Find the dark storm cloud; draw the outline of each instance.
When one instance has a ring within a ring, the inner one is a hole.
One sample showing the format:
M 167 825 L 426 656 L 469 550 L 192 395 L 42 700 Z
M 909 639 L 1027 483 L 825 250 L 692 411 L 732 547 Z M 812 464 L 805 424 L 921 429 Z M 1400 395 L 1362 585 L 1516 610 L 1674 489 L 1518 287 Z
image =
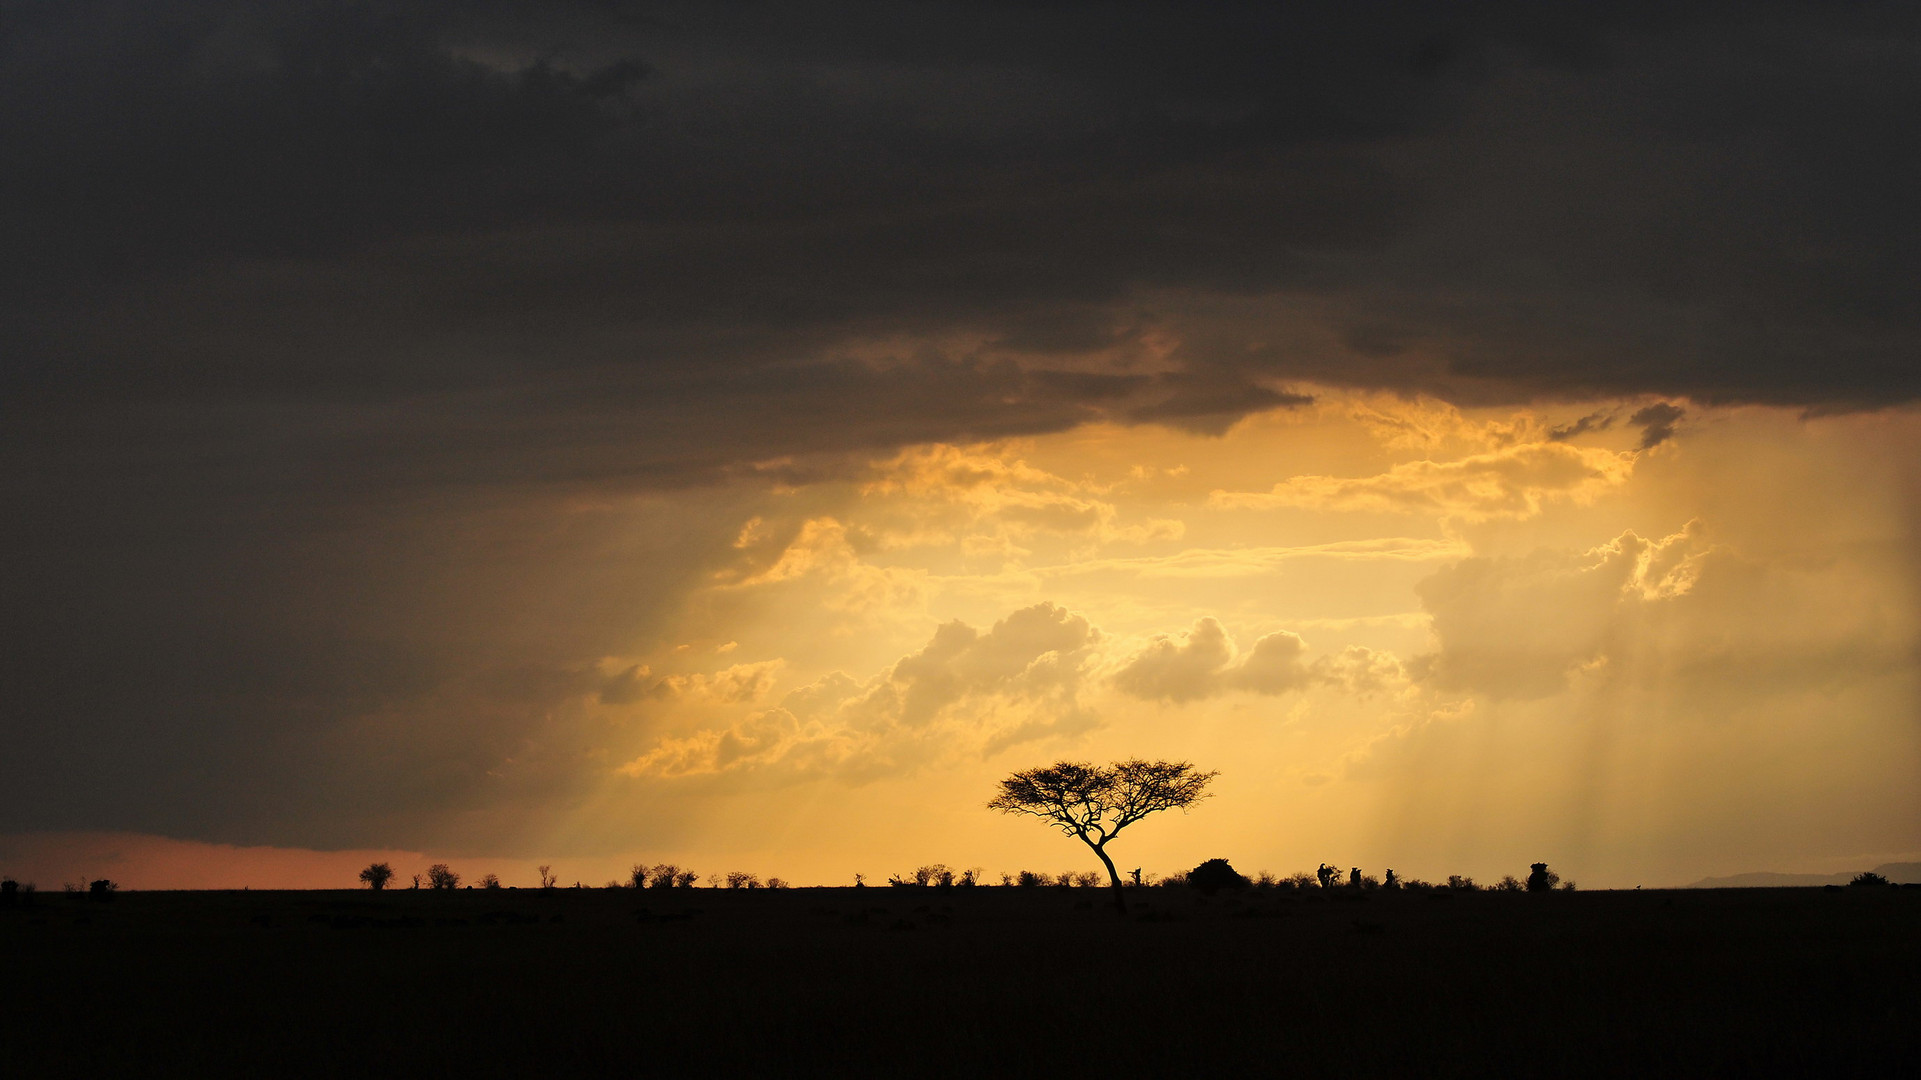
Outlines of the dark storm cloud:
M 1039 433 L 1098 418 L 1218 431 L 1247 411 L 1300 403 L 1298 382 L 1421 390 L 1478 402 L 1648 394 L 1845 410 L 1913 399 L 1920 332 L 1921 22 L 1907 6 L 1143 3 L 283 3 L 0 0 L 0 545 L 0 634 L 7 638 L 0 825 L 153 823 L 237 840 L 237 822 L 305 821 L 309 838 L 352 839 L 302 809 L 345 800 L 373 815 L 434 803 L 509 753 L 540 706 L 506 706 L 364 769 L 317 750 L 345 718 L 485 684 L 490 665 L 547 672 L 556 686 L 673 599 L 664 579 L 607 581 L 583 598 L 549 568 L 604 556 L 600 534 L 557 536 L 532 507 L 574 492 L 699 486 L 767 462 L 875 451 L 915 441 Z M 738 520 L 717 509 L 642 561 L 688 568 Z M 599 612 L 557 639 L 525 629 L 566 599 Z M 423 745 L 445 753 L 432 782 L 379 784 Z M 1673 421 L 1636 416 L 1654 443 Z M 97 788 L 77 809 L 55 795 Z

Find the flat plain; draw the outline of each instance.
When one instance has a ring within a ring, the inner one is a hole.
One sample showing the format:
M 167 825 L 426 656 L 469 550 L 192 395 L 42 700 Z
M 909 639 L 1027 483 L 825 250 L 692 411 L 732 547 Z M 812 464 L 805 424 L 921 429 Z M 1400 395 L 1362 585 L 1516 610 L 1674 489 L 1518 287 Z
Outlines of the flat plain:
M 274 1075 L 591 1073 L 622 1075 L 1071 1075 L 1083 1073 L 1416 1075 L 1855 1074 L 1912 1069 L 1921 1039 L 1921 889 L 1750 889 L 1529 894 L 1249 890 L 1204 896 L 1182 887 L 1130 890 L 1131 916 L 1116 915 L 1107 890 L 1002 887 L 488 891 L 122 892 L 106 902 L 44 892 L 0 912 L 6 986 L 0 1040 L 10 1070 Z

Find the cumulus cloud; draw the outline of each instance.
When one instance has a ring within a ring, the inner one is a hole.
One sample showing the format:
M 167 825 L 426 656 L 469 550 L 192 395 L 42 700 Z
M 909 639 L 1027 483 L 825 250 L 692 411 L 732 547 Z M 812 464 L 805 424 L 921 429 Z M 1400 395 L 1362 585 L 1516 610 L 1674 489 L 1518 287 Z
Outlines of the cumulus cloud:
M 1404 685 L 1407 680 L 1404 663 L 1395 654 L 1359 645 L 1349 645 L 1339 652 L 1318 658 L 1312 665 L 1313 676 L 1320 681 L 1361 697 L 1384 693 Z
M 1158 636 L 1114 674 L 1114 683 L 1122 690 L 1138 697 L 1176 702 L 1191 701 L 1220 691 L 1222 675 L 1234 656 L 1232 641 L 1218 621 L 1209 616 L 1196 622 L 1180 641 L 1166 636 Z
M 788 780 L 829 775 L 853 782 L 912 771 L 932 761 L 960 752 L 994 752 L 1017 743 L 1084 730 L 1097 722 L 1079 699 L 1085 675 L 1103 635 L 1082 616 L 1044 602 L 1012 613 L 984 632 L 958 620 L 940 625 L 924 647 L 899 659 L 885 671 L 861 683 L 838 671 L 786 695 L 776 708 L 759 712 L 733 725 L 666 740 L 621 768 L 628 776 L 672 777 L 750 771 Z
M 1203 616 L 1180 639 L 1160 634 L 1122 663 L 1112 676 L 1113 685 L 1124 693 L 1143 699 L 1185 703 L 1235 691 L 1274 695 L 1303 690 L 1314 684 L 1329 685 L 1359 694 L 1379 693 L 1401 677 L 1401 665 L 1392 655 L 1355 645 L 1310 663 L 1305 662 L 1306 642 L 1293 632 L 1279 631 L 1259 637 L 1247 651 L 1241 652 L 1216 618 Z

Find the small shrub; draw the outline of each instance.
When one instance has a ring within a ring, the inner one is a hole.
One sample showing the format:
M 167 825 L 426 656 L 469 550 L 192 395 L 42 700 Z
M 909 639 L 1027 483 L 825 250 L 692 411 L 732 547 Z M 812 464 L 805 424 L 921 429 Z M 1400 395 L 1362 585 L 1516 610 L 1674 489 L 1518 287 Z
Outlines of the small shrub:
M 1210 894 L 1221 889 L 1245 889 L 1252 883 L 1244 876 L 1234 870 L 1225 858 L 1215 858 L 1203 862 L 1185 875 L 1185 884 L 1206 894 Z
M 1294 874 L 1285 879 L 1285 884 L 1297 890 L 1304 890 L 1318 885 L 1315 874 L 1303 871 Z
M 1271 872 L 1264 870 L 1258 873 L 1253 879 L 1253 883 L 1257 888 L 1268 889 L 1273 888 L 1279 884 L 1279 879 Z
M 973 887 L 979 883 L 979 875 L 984 872 L 979 868 L 970 868 L 959 875 L 954 882 L 959 887 Z
M 542 865 L 537 867 L 541 889 L 553 889 L 557 883 L 557 879 L 551 871 L 551 865 Z
M 1569 892 L 1576 891 L 1577 887 L 1576 882 L 1572 880 L 1565 880 L 1559 886 L 1559 890 Z
M 377 862 L 359 872 L 358 879 L 374 891 L 384 890 L 389 881 L 393 878 L 394 872 L 390 865 L 384 862 Z
M 1523 883 L 1512 875 L 1506 875 L 1493 887 L 1496 891 L 1509 892 L 1516 892 L 1523 891 Z
M 1862 873 L 1850 881 L 1850 887 L 1876 888 L 1890 886 L 1891 882 L 1887 878 L 1871 871 Z
M 659 864 L 651 868 L 650 873 L 651 877 L 647 886 L 654 889 L 672 889 L 681 872 L 680 868 L 674 864 Z
M 107 901 L 112 899 L 114 894 L 119 888 L 118 884 L 108 879 L 97 879 L 89 882 L 87 894 L 90 899 L 97 901 Z
M 1051 882 L 1047 875 L 1026 870 L 1019 871 L 1017 884 L 1021 887 L 1026 887 L 1030 888 L 1049 885 Z
M 1099 874 L 1092 871 L 1084 871 L 1074 874 L 1072 883 L 1074 887 L 1083 888 L 1098 887 L 1101 883 Z
M 777 877 L 769 877 L 765 883 L 765 887 L 771 890 L 787 889 L 791 886 L 784 879 Z
M 736 871 L 727 873 L 725 881 L 728 889 L 750 889 L 759 887 L 759 880 L 755 875 L 745 872 Z
M 459 886 L 461 878 L 459 874 L 451 869 L 447 863 L 437 863 L 430 866 L 428 872 L 428 881 L 431 888 L 438 890 L 452 890 Z
M 910 874 L 912 884 L 918 886 L 925 887 L 938 883 L 944 876 L 948 884 L 952 881 L 951 871 L 943 864 L 932 864 L 918 867 Z
M 1160 878 L 1154 883 L 1158 886 L 1165 887 L 1175 887 L 1187 885 L 1187 877 L 1185 873 L 1176 872 Z
M 651 872 L 650 868 L 644 864 L 634 864 L 630 869 L 630 876 L 622 886 L 636 889 L 645 888 Z
M 674 878 L 674 887 L 685 889 L 693 888 L 700 878 L 696 871 L 686 870 L 678 873 Z
M 497 874 L 491 873 L 487 873 L 480 879 L 479 883 L 482 888 L 488 890 L 497 890 L 501 888 L 501 883 Z
M 1447 880 L 1447 888 L 1458 891 L 1474 891 L 1479 888 L 1471 877 L 1451 874 Z

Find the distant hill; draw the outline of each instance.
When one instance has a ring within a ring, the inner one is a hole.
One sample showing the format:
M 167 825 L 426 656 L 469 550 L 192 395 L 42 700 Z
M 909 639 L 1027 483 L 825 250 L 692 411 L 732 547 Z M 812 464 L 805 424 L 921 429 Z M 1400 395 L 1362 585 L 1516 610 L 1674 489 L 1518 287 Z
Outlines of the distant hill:
M 1723 877 L 1707 877 L 1684 887 L 1695 888 L 1788 887 L 1822 886 L 1831 884 L 1846 885 L 1858 875 L 1859 871 L 1834 874 L 1798 874 L 1763 872 L 1752 872 Z M 1894 883 L 1921 883 L 1921 863 L 1889 863 L 1873 868 L 1874 872 Z

